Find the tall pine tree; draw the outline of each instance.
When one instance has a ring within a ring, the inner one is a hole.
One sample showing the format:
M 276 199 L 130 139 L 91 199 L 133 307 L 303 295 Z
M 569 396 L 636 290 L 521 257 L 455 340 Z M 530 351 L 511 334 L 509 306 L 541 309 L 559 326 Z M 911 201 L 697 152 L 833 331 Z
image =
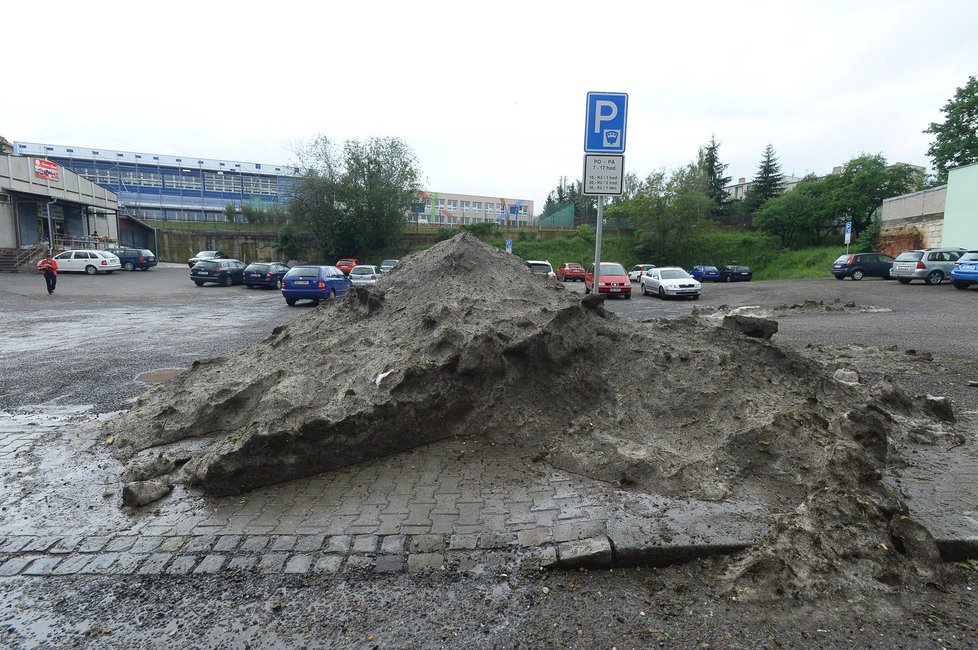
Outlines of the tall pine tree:
M 784 177 L 772 144 L 766 146 L 758 171 L 747 190 L 744 201 L 744 207 L 748 226 L 752 221 L 753 215 L 766 201 L 783 193 Z
M 704 192 L 715 204 L 710 211 L 711 216 L 719 219 L 726 213 L 725 206 L 727 199 L 727 194 L 724 188 L 729 184 L 731 178 L 722 175 L 728 165 L 721 162 L 718 155 L 719 144 L 713 134 L 709 143 L 699 149 L 699 165 L 706 183 Z

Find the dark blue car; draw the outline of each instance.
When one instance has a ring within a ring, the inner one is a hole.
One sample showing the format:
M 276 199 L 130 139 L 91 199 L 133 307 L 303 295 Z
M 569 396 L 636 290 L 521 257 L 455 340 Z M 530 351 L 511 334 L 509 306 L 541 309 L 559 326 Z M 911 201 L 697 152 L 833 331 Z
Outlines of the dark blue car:
M 348 291 L 352 283 L 336 266 L 297 266 L 290 269 L 282 279 L 282 293 L 288 305 L 293 306 L 300 300 L 310 300 L 316 303 L 343 295 Z
M 954 287 L 960 289 L 965 289 L 974 284 L 978 284 L 978 251 L 969 251 L 965 253 L 955 262 L 950 274 L 950 280 Z
M 250 264 L 245 268 L 244 275 L 244 282 L 248 288 L 265 287 L 280 289 L 281 285 L 282 279 L 289 269 L 286 264 L 279 262 L 255 262 Z
M 698 265 L 691 268 L 689 273 L 693 278 L 702 283 L 707 281 L 718 282 L 720 278 L 719 270 L 714 266 Z

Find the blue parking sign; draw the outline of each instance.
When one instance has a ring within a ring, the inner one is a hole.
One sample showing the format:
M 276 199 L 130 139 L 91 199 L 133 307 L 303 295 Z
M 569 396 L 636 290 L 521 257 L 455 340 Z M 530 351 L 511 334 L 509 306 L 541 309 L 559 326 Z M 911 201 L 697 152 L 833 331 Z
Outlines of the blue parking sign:
M 587 96 L 587 110 L 585 144 L 584 152 L 592 153 L 623 153 L 625 149 L 628 95 L 624 93 L 611 93 L 589 92 Z

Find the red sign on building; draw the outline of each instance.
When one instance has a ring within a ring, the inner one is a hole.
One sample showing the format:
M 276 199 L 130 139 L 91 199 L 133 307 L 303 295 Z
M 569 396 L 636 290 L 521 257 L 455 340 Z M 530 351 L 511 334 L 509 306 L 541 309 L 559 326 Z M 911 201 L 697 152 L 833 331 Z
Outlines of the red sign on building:
M 43 159 L 34 159 L 34 172 L 36 177 L 42 179 L 55 182 L 60 182 L 60 166 L 53 162 Z

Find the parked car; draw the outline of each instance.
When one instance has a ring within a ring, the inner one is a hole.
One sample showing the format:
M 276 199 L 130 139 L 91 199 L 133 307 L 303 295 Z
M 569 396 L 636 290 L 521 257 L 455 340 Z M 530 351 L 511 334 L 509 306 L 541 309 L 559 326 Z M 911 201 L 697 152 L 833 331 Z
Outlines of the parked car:
M 109 274 L 121 268 L 120 259 L 115 255 L 106 251 L 98 250 L 81 250 L 74 249 L 65 251 L 52 258 L 57 262 L 59 272 L 83 272 L 93 275 L 100 272 Z
M 203 260 L 226 259 L 228 258 L 226 254 L 220 251 L 201 251 L 187 261 L 190 268 L 193 268 L 196 263 Z
M 845 254 L 836 259 L 831 266 L 831 272 L 839 280 L 849 277 L 857 281 L 867 277 L 877 277 L 889 279 L 894 258 L 878 252 Z
M 969 251 L 965 253 L 955 262 L 950 274 L 950 280 L 954 287 L 960 289 L 965 289 L 972 284 L 978 283 L 978 251 Z
M 652 268 L 657 268 L 652 264 L 638 264 L 633 267 L 628 273 L 629 281 L 637 283 L 646 271 Z
M 246 265 L 237 259 L 225 259 L 199 260 L 191 270 L 190 279 L 199 287 L 207 283 L 214 283 L 229 286 L 244 283 L 244 272 Z
M 731 265 L 726 265 L 719 270 L 718 279 L 719 282 L 752 281 L 752 270 L 749 266 Z
M 157 266 L 157 260 L 155 255 L 150 249 L 122 248 L 108 248 L 106 251 L 114 254 L 119 258 L 123 268 L 128 271 L 138 270 L 145 271 L 152 267 Z
M 550 262 L 545 260 L 527 260 L 526 265 L 533 273 L 547 276 L 553 278 L 557 277 Z
M 348 277 L 354 285 L 375 285 L 383 276 L 377 266 L 370 265 L 357 265 L 351 269 Z
M 695 265 L 688 273 L 696 280 L 702 283 L 707 281 L 718 282 L 720 281 L 720 273 L 716 266 L 700 265 Z
M 282 278 L 290 268 L 285 263 L 279 262 L 255 262 L 248 265 L 244 270 L 244 282 L 248 288 L 265 287 L 269 287 L 277 289 L 281 289 L 281 284 Z
M 907 284 L 916 279 L 923 279 L 927 285 L 937 285 L 949 276 L 954 264 L 966 251 L 962 248 L 931 248 L 927 249 L 917 249 L 903 252 L 895 259 L 891 267 L 890 275 L 902 284 Z
M 681 267 L 661 267 L 647 270 L 640 280 L 640 286 L 643 295 L 656 294 L 661 300 L 667 297 L 688 296 L 696 300 L 700 297 L 702 285 Z
M 390 272 L 393 268 L 399 264 L 399 260 L 395 259 L 386 259 L 381 262 L 380 269 L 381 274 L 385 275 Z
M 621 264 L 613 262 L 602 262 L 600 270 L 600 284 L 598 288 L 598 294 L 604 293 L 610 296 L 620 296 L 626 299 L 631 299 L 631 283 L 625 270 Z M 590 294 L 594 289 L 594 264 L 590 264 L 585 276 L 585 293 Z
M 288 306 L 293 306 L 300 300 L 311 300 L 316 303 L 345 294 L 352 285 L 352 281 L 336 266 L 297 266 L 291 268 L 283 277 L 282 293 Z
M 358 264 L 356 259 L 352 258 L 344 258 L 337 261 L 334 267 L 341 270 L 345 275 L 349 275 L 350 271 Z
M 583 282 L 585 279 L 586 272 L 582 265 L 575 262 L 564 262 L 556 271 L 556 276 L 558 280 L 566 282 L 574 280 Z

